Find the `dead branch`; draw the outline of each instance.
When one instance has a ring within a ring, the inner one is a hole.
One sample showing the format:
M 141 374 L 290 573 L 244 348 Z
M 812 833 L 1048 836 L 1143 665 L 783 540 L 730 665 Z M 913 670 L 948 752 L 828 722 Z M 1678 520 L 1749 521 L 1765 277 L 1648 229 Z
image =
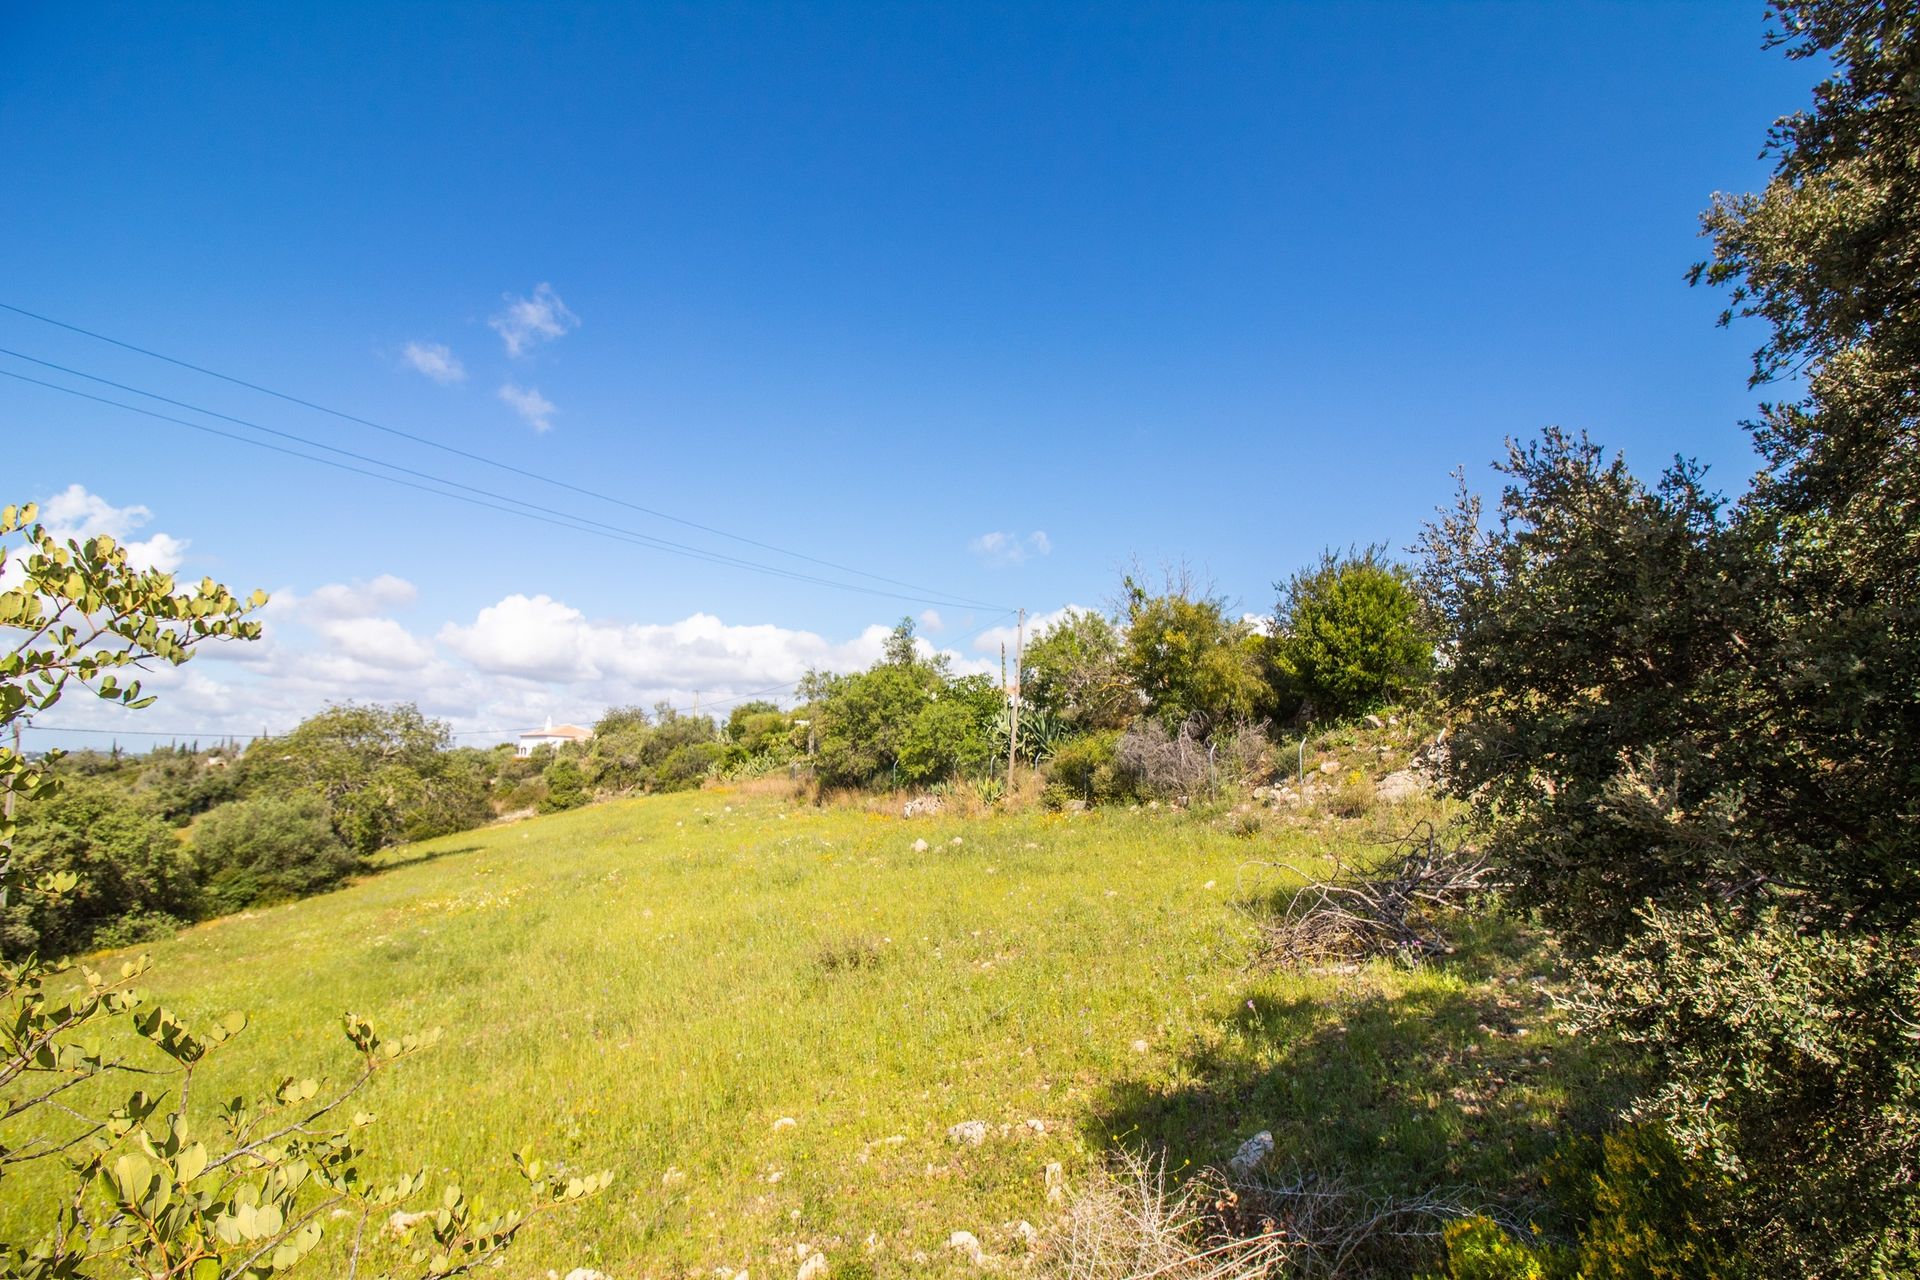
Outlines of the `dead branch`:
M 1290 965 L 1362 960 L 1377 955 L 1418 958 L 1452 953 L 1446 927 L 1460 911 L 1470 909 L 1501 886 L 1493 868 L 1483 854 L 1463 848 L 1442 846 L 1431 823 L 1422 822 L 1381 856 L 1350 859 L 1337 852 L 1331 855 L 1331 873 L 1315 876 L 1284 862 L 1258 864 L 1291 872 L 1305 882 L 1290 894 L 1279 914 L 1260 920 L 1263 959 Z

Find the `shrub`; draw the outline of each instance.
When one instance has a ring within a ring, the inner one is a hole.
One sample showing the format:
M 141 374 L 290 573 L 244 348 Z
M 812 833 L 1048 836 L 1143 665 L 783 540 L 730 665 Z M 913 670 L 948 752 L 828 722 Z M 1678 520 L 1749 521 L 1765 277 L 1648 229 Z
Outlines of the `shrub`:
M 1325 804 L 1328 811 L 1339 817 L 1354 818 L 1365 816 L 1376 805 L 1377 787 L 1371 775 L 1363 770 L 1355 769 L 1347 772 L 1328 795 Z
M 1920 1004 L 1920 929 L 1878 935 L 1801 929 L 1782 909 L 1766 909 L 1737 924 L 1712 909 L 1644 911 L 1644 930 L 1632 943 L 1589 964 L 1577 1012 L 1585 1030 L 1610 1032 L 1650 1059 L 1655 1078 L 1639 1109 L 1664 1123 L 1688 1157 L 1739 1178 L 1734 1192 L 1716 1201 L 1740 1234 L 1768 1236 L 1770 1267 L 1788 1274 L 1913 1274 L 1920 1263 L 1920 1049 L 1913 1035 L 1912 1010 Z
M 1422 625 L 1420 604 L 1407 569 L 1384 560 L 1380 546 L 1342 556 L 1327 551 L 1316 565 L 1279 584 L 1272 655 L 1279 674 L 1319 717 L 1349 718 L 1403 697 L 1424 683 L 1433 668 L 1433 643 Z
M 718 742 L 693 742 L 676 746 L 669 751 L 654 771 L 652 785 L 656 791 L 673 791 L 697 788 L 721 759 L 723 747 Z
M 846 676 L 812 672 L 802 684 L 814 748 L 813 762 L 820 781 L 826 787 L 891 786 L 903 782 L 930 782 L 985 765 L 994 753 L 990 728 L 1005 698 L 985 676 L 952 678 L 944 657 L 921 658 L 914 644 L 911 620 L 903 620 L 887 641 L 885 656 L 867 671 Z
M 301 723 L 287 735 L 255 744 L 243 758 L 241 783 L 248 792 L 307 790 L 322 797 L 333 829 L 347 845 L 364 854 L 408 837 L 409 829 L 442 833 L 477 824 L 485 815 L 485 787 L 477 771 L 450 748 L 452 732 L 445 722 L 425 716 L 414 704 L 378 705 L 346 703 L 335 705 Z
M 1091 803 L 1124 798 L 1125 788 L 1118 767 L 1117 756 L 1121 733 L 1115 730 L 1090 733 L 1069 739 L 1056 748 L 1046 768 L 1048 791 L 1058 799 L 1079 799 Z
M 1725 1241 L 1718 1228 L 1724 1217 L 1717 1202 L 1724 1198 L 1725 1179 L 1703 1164 L 1685 1158 L 1661 1125 L 1641 1124 L 1606 1133 L 1601 1142 L 1601 1168 L 1591 1177 L 1591 1214 L 1580 1234 L 1577 1273 L 1581 1280 L 1664 1280 L 1669 1277 L 1691 1280 L 1718 1280 L 1736 1273 Z
M 493 808 L 497 814 L 517 813 L 530 809 L 537 810 L 547 795 L 547 786 L 543 777 L 535 775 L 510 781 L 504 779 L 493 795 Z
M 541 775 L 546 790 L 537 802 L 537 807 L 541 813 L 559 812 L 585 805 L 590 798 L 585 775 L 579 762 L 571 756 L 564 755 L 554 758 Z
M 1514 1238 L 1495 1222 L 1483 1215 L 1456 1220 L 1444 1229 L 1442 1239 L 1445 1256 L 1441 1271 L 1425 1280 L 1557 1280 L 1567 1273 L 1559 1269 L 1550 1271 L 1538 1250 Z
M 1255 725 L 1242 722 L 1216 732 L 1211 739 L 1214 773 L 1220 782 L 1238 784 L 1257 783 L 1270 777 L 1274 771 L 1274 753 L 1272 744 L 1264 730 Z
M 199 896 L 192 863 L 173 828 L 110 784 L 69 778 L 55 795 L 23 805 L 10 873 L 24 882 L 62 873 L 77 876 L 75 888 L 60 897 L 13 898 L 0 908 L 0 953 L 13 958 L 34 951 L 47 955 L 63 955 L 133 935 L 196 915 Z
M 362 866 L 359 857 L 335 834 L 322 799 L 307 792 L 286 796 L 263 794 L 214 809 L 202 818 L 192 832 L 193 849 L 205 878 L 208 903 L 215 911 L 235 910 L 254 904 L 304 896 L 333 887 Z
M 1577 1241 L 1570 1245 L 1516 1238 L 1486 1216 L 1469 1218 L 1450 1224 L 1443 1234 L 1444 1263 L 1441 1272 L 1428 1280 L 1726 1280 L 1743 1273 L 1739 1245 L 1714 1229 L 1727 1182 L 1708 1167 L 1684 1157 L 1662 1126 L 1642 1124 L 1607 1132 L 1598 1142 L 1577 1142 L 1562 1150 L 1553 1187 L 1577 1223 Z
M 915 716 L 902 742 L 899 763 L 901 781 L 924 784 L 983 767 L 993 753 L 980 706 L 963 696 L 948 695 L 928 703 Z
M 1156 719 L 1143 719 L 1132 724 L 1120 737 L 1115 748 L 1115 771 L 1121 787 L 1131 795 L 1167 798 L 1202 793 L 1210 785 L 1212 773 L 1208 747 L 1185 726 L 1172 734 Z
M 1124 671 L 1149 713 L 1173 733 L 1197 719 L 1201 733 L 1213 725 L 1261 718 L 1271 705 L 1271 689 L 1262 672 L 1264 639 L 1245 622 L 1229 618 L 1226 601 L 1173 574 L 1159 595 L 1151 595 L 1130 576 L 1123 584 L 1126 595 Z
M 1022 664 L 1022 696 L 1027 707 L 1058 722 L 1066 732 L 1121 729 L 1138 710 L 1137 694 L 1125 668 L 1123 639 L 1109 619 L 1090 611 L 1069 610 L 1064 616 L 1029 641 Z

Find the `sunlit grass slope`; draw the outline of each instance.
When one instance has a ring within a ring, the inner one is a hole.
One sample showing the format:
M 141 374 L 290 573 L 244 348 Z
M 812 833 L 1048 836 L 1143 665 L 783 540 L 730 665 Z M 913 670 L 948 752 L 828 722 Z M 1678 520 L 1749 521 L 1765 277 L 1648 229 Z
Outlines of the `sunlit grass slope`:
M 384 1167 L 460 1171 L 471 1189 L 508 1190 L 507 1152 L 525 1146 L 572 1167 L 618 1171 L 608 1198 L 530 1229 L 505 1269 L 516 1277 L 589 1264 L 623 1277 L 750 1267 L 756 1276 L 791 1275 L 799 1242 L 822 1248 L 837 1269 L 894 1274 L 958 1266 L 944 1242 L 964 1228 L 996 1252 L 1014 1252 L 1013 1223 L 1049 1221 L 1045 1166 L 1060 1161 L 1070 1181 L 1113 1142 L 1167 1150 L 1174 1162 L 1220 1160 L 1248 1133 L 1271 1128 L 1287 1156 L 1413 1187 L 1467 1183 L 1506 1193 L 1544 1148 L 1546 1115 L 1561 1096 L 1545 1026 L 1526 1028 L 1529 989 L 1496 939 L 1456 971 L 1371 968 L 1301 978 L 1252 971 L 1249 923 L 1233 906 L 1256 883 L 1241 867 L 1252 858 L 1309 858 L 1330 839 L 1360 839 L 1362 823 L 1316 831 L 1274 826 L 1251 838 L 1234 823 L 1166 810 L 914 820 L 713 791 L 623 802 L 458 836 L 404 850 L 384 872 L 329 896 L 210 923 L 154 949 L 153 991 L 189 1016 L 246 1009 L 253 1025 L 204 1075 L 199 1097 L 256 1089 L 282 1074 L 346 1073 L 338 1016 L 350 1008 L 390 1031 L 445 1028 L 442 1044 L 376 1083 L 374 1142 Z M 949 1127 L 978 1119 L 989 1127 L 979 1146 L 950 1142 Z

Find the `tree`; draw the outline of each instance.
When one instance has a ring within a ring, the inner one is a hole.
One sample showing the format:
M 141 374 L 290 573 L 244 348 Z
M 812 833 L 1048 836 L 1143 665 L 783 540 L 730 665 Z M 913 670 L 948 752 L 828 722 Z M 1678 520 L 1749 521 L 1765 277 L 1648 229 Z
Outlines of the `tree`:
M 591 797 L 580 762 L 571 754 L 560 754 L 551 760 L 541 774 L 546 784 L 546 793 L 536 806 L 541 813 L 559 812 L 586 805 Z
M 437 834 L 471 827 L 484 820 L 487 810 L 483 780 L 451 758 L 451 732 L 446 722 L 426 717 L 414 703 L 385 705 L 340 703 L 306 720 L 284 736 L 255 744 L 243 759 L 242 785 L 250 791 L 268 787 L 306 789 L 321 797 L 336 832 L 351 849 L 366 855 L 417 833 Z
M 911 725 L 942 683 L 940 672 L 922 663 L 903 664 L 884 659 L 865 673 L 818 677 L 806 686 L 815 694 L 810 713 L 817 740 L 815 763 L 821 780 L 829 785 L 856 786 L 892 781 Z
M 57 876 L 75 877 L 73 890 L 57 896 L 28 894 L 8 904 L 0 914 L 0 955 L 16 959 L 31 953 L 64 956 L 104 942 L 131 942 L 176 928 L 197 915 L 200 895 L 193 862 L 168 824 L 111 784 L 90 779 L 65 779 L 58 791 L 35 800 L 22 809 L 13 853 L 17 876 L 29 883 Z
M 835 786 L 893 785 L 899 782 L 926 783 L 984 764 L 990 752 L 990 726 L 1004 704 L 1004 696 L 984 677 L 951 678 L 945 655 L 922 659 L 913 641 L 913 620 L 904 618 L 889 636 L 881 658 L 866 672 L 843 675 L 813 671 L 800 684 L 815 744 L 814 765 L 823 783 Z
M 1342 556 L 1328 550 L 1317 563 L 1277 585 L 1273 657 L 1278 673 L 1320 715 L 1338 718 L 1352 717 L 1408 695 L 1425 681 L 1433 666 L 1433 645 L 1420 622 L 1420 603 L 1407 570 L 1384 559 L 1381 546 Z
M 1652 491 L 1590 440 L 1551 428 L 1536 443 L 1510 446 L 1496 521 L 1486 523 L 1479 500 L 1463 489 L 1456 509 L 1423 533 L 1422 587 L 1445 640 L 1436 687 L 1456 722 L 1446 755 L 1448 778 L 1486 829 L 1490 848 L 1513 876 L 1515 904 L 1541 910 L 1556 927 L 1590 946 L 1612 945 L 1638 927 L 1636 911 L 1648 898 L 1676 904 L 1718 898 L 1764 874 L 1758 851 L 1717 837 L 1735 780 L 1726 772 L 1740 700 L 1741 637 L 1750 609 L 1737 542 L 1722 527 L 1720 506 L 1693 470 L 1678 466 Z
M 1071 610 L 1028 642 L 1022 665 L 1022 695 L 1025 706 L 1035 713 L 1052 717 L 1068 734 L 1123 727 L 1140 709 L 1138 693 L 1127 672 L 1123 638 L 1108 617 L 1088 610 Z
M 990 731 L 1005 704 L 1003 696 L 985 676 L 970 676 L 954 680 L 934 693 L 913 717 L 903 736 L 899 753 L 900 779 L 909 783 L 924 784 L 983 769 L 997 753 Z
M 266 793 L 223 806 L 206 815 L 193 830 L 193 849 L 205 876 L 207 897 L 216 911 L 235 911 L 252 905 L 295 898 L 331 889 L 361 867 L 361 859 L 335 834 L 322 799 L 307 791 L 286 795 Z
M 1471 498 L 1428 531 L 1423 579 L 1447 638 L 1441 688 L 1463 717 L 1447 756 L 1454 789 L 1472 798 L 1524 900 L 1539 905 L 1588 959 L 1583 1021 L 1625 1040 L 1648 1070 L 1639 1113 L 1663 1121 L 1690 1157 L 1740 1173 L 1718 1234 L 1749 1245 L 1743 1262 L 1761 1276 L 1900 1275 L 1920 1270 L 1920 1049 L 1910 1022 L 1920 965 L 1920 389 L 1920 309 L 1914 303 L 1920 240 L 1920 17 L 1911 5 L 1818 0 L 1773 5 L 1789 56 L 1833 58 L 1811 109 L 1781 119 L 1772 133 L 1773 178 L 1760 195 L 1717 197 L 1704 222 L 1715 249 L 1694 277 L 1732 289 L 1728 315 L 1762 318 L 1771 332 L 1754 357 L 1755 383 L 1797 373 L 1806 393 L 1750 423 L 1762 465 L 1746 497 L 1729 512 L 1682 463 L 1649 490 L 1587 443 L 1557 434 L 1512 456 L 1498 524 L 1486 529 Z
M 915 639 L 915 625 L 912 617 L 903 617 L 890 632 L 885 643 L 882 660 L 887 666 L 910 667 L 916 665 L 919 661 Z
M 1145 709 L 1173 733 L 1197 716 L 1205 733 L 1230 722 L 1262 718 L 1270 704 L 1269 687 L 1261 671 L 1263 639 L 1246 622 L 1228 619 L 1225 601 L 1200 588 L 1181 575 L 1173 575 L 1158 595 L 1150 595 L 1132 575 L 1123 580 L 1125 639 L 1123 665 L 1129 679 L 1144 701 Z

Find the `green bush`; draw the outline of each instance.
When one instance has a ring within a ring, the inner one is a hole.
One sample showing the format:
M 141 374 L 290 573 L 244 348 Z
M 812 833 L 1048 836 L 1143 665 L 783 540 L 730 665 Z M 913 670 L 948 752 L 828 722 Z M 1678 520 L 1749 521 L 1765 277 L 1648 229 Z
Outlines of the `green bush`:
M 415 789 L 397 811 L 401 836 L 408 841 L 418 841 L 482 826 L 491 816 L 487 785 L 494 767 L 492 753 L 472 748 L 461 748 L 445 753 L 428 784 Z
M 1488 1217 L 1477 1216 L 1454 1221 L 1444 1229 L 1442 1240 L 1445 1255 L 1442 1270 L 1423 1280 L 1558 1280 L 1569 1273 L 1559 1269 L 1550 1270 L 1540 1250 L 1516 1239 Z
M 1768 1236 L 1770 1268 L 1792 1274 L 1904 1275 L 1920 1273 L 1920 1063 L 1912 1016 L 1920 1001 L 1920 928 L 1877 934 L 1804 929 L 1783 909 L 1764 909 L 1736 925 L 1709 908 L 1684 911 L 1646 910 L 1640 936 L 1589 964 L 1580 1005 L 1584 1030 L 1610 1033 L 1647 1058 L 1656 1070 L 1642 1109 L 1661 1118 L 1691 1158 L 1741 1175 L 1715 1203 L 1740 1234 Z
M 1071 610 L 1028 642 L 1022 666 L 1022 694 L 1028 711 L 1054 719 L 1067 733 L 1122 728 L 1138 710 L 1138 700 L 1124 665 L 1124 646 L 1121 634 L 1105 616 L 1089 611 Z
M 1726 1180 L 1702 1162 L 1686 1159 L 1661 1125 L 1640 1123 L 1605 1134 L 1601 1142 L 1601 1166 L 1590 1181 L 1591 1212 L 1579 1239 L 1577 1275 L 1582 1280 L 1722 1280 L 1736 1274 L 1731 1253 L 1718 1225 L 1726 1220 L 1719 1203 L 1726 1195 Z
M 1281 681 L 1320 718 L 1349 718 L 1407 696 L 1425 682 L 1433 669 L 1433 643 L 1420 622 L 1421 608 L 1408 571 L 1385 560 L 1378 546 L 1359 553 L 1325 553 L 1319 563 L 1280 584 L 1272 656 Z
M 1116 762 L 1118 744 L 1122 735 L 1119 730 L 1106 730 L 1069 738 L 1056 748 L 1046 767 L 1047 793 L 1056 801 L 1076 799 L 1094 803 L 1125 798 L 1127 789 Z
M 944 657 L 922 658 L 914 645 L 912 621 L 904 618 L 889 637 L 883 658 L 866 672 L 845 675 L 811 672 L 802 685 L 814 750 L 813 763 L 820 781 L 827 786 L 890 786 L 902 783 L 929 783 L 985 766 L 994 753 L 992 727 L 1004 704 L 1004 696 L 983 676 L 952 678 Z
M 657 791 L 666 792 L 696 789 L 719 762 L 724 752 L 722 745 L 712 740 L 679 744 L 670 749 L 653 772 L 652 788 Z
M 174 830 L 164 821 L 108 783 L 73 778 L 51 797 L 23 804 L 10 872 L 20 883 L 69 872 L 78 878 L 75 889 L 58 897 L 12 898 L 0 909 L 0 954 L 15 958 L 31 951 L 50 956 L 67 954 L 95 945 L 109 945 L 196 915 L 200 900 L 192 862 Z
M 571 756 L 563 755 L 552 760 L 543 772 L 542 779 L 545 785 L 545 794 L 537 801 L 537 808 L 542 813 L 560 812 L 585 805 L 591 798 L 585 775 L 579 762 Z
M 952 689 L 921 708 L 909 725 L 900 748 L 899 775 L 901 782 L 923 784 L 983 769 L 994 752 L 986 730 L 998 708 L 998 697 L 991 698 L 985 708 L 959 691 Z
M 419 833 L 442 834 L 476 825 L 487 817 L 484 767 L 469 753 L 451 751 L 452 735 L 446 722 L 427 717 L 413 704 L 380 705 L 343 703 L 310 717 L 284 736 L 255 743 L 241 760 L 239 784 L 247 794 L 311 792 L 322 797 L 333 829 L 346 844 L 364 855 Z
M 1639 1123 L 1607 1133 L 1598 1141 L 1577 1141 L 1562 1150 L 1548 1185 L 1577 1224 L 1577 1242 L 1571 1245 L 1516 1238 L 1487 1217 L 1473 1217 L 1450 1224 L 1443 1234 L 1444 1265 L 1434 1280 L 1729 1280 L 1740 1273 L 1736 1245 L 1715 1229 L 1728 1183 L 1707 1165 L 1686 1158 L 1660 1125 Z
M 1147 712 L 1175 735 L 1197 718 L 1201 734 L 1228 723 L 1261 720 L 1271 708 L 1272 690 L 1263 670 L 1265 639 L 1243 620 L 1230 617 L 1226 601 L 1173 574 L 1159 595 L 1151 595 L 1131 576 L 1123 581 L 1125 596 L 1123 672 Z
M 208 905 L 217 911 L 229 911 L 260 903 L 299 897 L 332 888 L 361 867 L 361 860 L 335 833 L 322 798 L 307 792 L 286 796 L 263 794 L 214 809 L 203 817 L 192 831 L 192 846 L 205 880 Z

